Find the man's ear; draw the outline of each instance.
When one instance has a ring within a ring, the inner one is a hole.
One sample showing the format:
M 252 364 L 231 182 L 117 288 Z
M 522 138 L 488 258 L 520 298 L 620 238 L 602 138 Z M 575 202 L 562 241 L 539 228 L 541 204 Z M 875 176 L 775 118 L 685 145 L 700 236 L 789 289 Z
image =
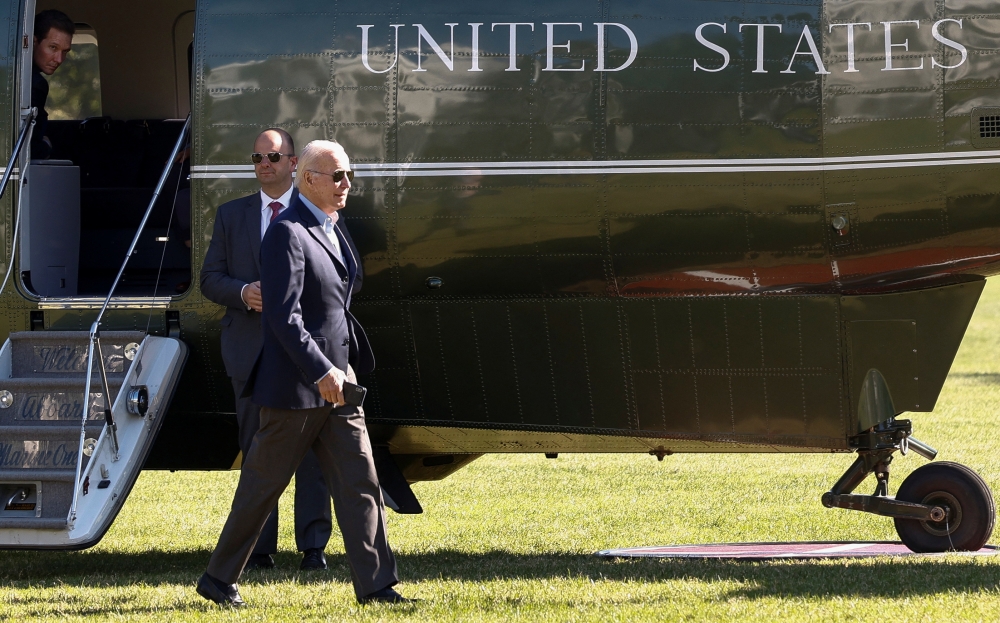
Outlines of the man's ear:
M 292 156 L 288 158 L 293 170 L 297 167 L 298 157 L 296 156 Z
M 38 36 L 33 36 L 33 46 L 36 47 L 39 45 L 39 41 L 37 37 Z

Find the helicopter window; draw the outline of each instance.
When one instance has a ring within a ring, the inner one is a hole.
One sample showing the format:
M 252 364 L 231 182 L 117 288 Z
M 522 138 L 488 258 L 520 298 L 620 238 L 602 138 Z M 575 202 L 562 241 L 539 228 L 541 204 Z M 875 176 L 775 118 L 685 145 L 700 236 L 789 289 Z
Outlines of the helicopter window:
M 72 48 L 59 70 L 49 77 L 49 94 L 46 108 L 51 120 L 78 120 L 102 115 L 100 68 L 96 32 L 87 25 L 77 24 L 77 31 L 72 40 Z

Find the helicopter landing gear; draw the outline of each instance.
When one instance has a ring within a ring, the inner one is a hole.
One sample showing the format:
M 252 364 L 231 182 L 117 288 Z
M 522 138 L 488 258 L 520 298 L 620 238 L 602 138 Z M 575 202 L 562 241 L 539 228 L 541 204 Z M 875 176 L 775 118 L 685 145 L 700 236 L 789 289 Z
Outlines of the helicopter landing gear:
M 891 420 L 850 440 L 857 449 L 858 458 L 832 488 L 822 496 L 823 506 L 865 511 L 894 518 L 896 530 L 903 544 L 915 552 L 976 551 L 983 547 L 992 533 L 995 521 L 995 507 L 993 497 L 986 483 L 972 470 L 956 463 L 942 462 L 921 466 L 904 480 L 895 498 L 888 497 L 889 466 L 897 449 L 904 455 L 909 449 L 932 461 L 938 452 L 913 438 L 910 420 Z M 873 471 L 877 477 L 876 489 L 872 495 L 851 494 Z
M 900 518 L 895 518 L 895 527 L 902 542 L 914 552 L 977 551 L 984 546 L 992 533 L 995 521 L 995 504 L 989 488 L 980 476 L 965 466 L 949 461 L 921 466 L 905 479 L 897 492 L 896 499 L 945 509 L 945 517 L 940 519 L 916 520 Z

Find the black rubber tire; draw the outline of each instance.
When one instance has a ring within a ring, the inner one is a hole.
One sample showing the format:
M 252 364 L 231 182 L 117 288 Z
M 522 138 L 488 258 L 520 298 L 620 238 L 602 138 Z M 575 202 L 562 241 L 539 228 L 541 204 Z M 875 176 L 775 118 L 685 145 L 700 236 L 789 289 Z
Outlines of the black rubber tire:
M 940 522 L 924 521 L 909 519 L 894 519 L 896 530 L 902 542 L 912 551 L 920 553 L 933 553 L 949 551 L 977 551 L 985 545 L 992 533 L 995 522 L 995 503 L 989 488 L 980 476 L 965 466 L 951 462 L 937 462 L 922 466 L 910 474 L 903 482 L 897 492 L 896 499 L 908 502 L 948 506 L 950 511 L 948 520 Z

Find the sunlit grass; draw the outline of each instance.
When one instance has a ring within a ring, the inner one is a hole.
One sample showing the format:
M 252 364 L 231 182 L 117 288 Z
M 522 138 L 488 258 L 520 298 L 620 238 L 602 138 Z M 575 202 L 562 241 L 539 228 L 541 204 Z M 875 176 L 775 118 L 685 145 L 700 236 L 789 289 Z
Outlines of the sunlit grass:
M 415 485 L 426 513 L 417 517 L 389 514 L 389 537 L 398 556 L 403 593 L 423 600 L 409 607 L 359 607 L 354 601 L 341 545 L 336 536 L 328 548 L 332 568 L 327 573 L 299 573 L 291 522 L 291 495 L 285 494 L 278 570 L 245 576 L 241 591 L 252 607 L 238 613 L 218 609 L 196 595 L 192 586 L 205 567 L 229 507 L 237 473 L 143 473 L 122 513 L 100 545 L 84 552 L 0 552 L 0 620 L 296 621 L 301 620 L 527 621 L 712 620 L 874 621 L 995 620 L 1000 609 L 1000 558 L 936 557 L 842 561 L 736 563 L 721 561 L 605 561 L 591 556 L 596 550 L 637 545 L 739 541 L 896 539 L 891 520 L 854 512 L 824 509 L 818 499 L 847 467 L 851 455 L 674 455 L 661 462 L 647 455 L 562 455 L 555 461 L 536 455 L 497 455 L 483 458 L 445 481 Z M 988 286 L 934 413 L 913 415 L 916 436 L 939 449 L 941 459 L 959 461 L 977 470 L 996 491 L 1000 485 L 1000 465 L 994 432 L 1000 395 L 1000 280 Z M 893 462 L 893 485 L 925 461 L 912 454 Z

